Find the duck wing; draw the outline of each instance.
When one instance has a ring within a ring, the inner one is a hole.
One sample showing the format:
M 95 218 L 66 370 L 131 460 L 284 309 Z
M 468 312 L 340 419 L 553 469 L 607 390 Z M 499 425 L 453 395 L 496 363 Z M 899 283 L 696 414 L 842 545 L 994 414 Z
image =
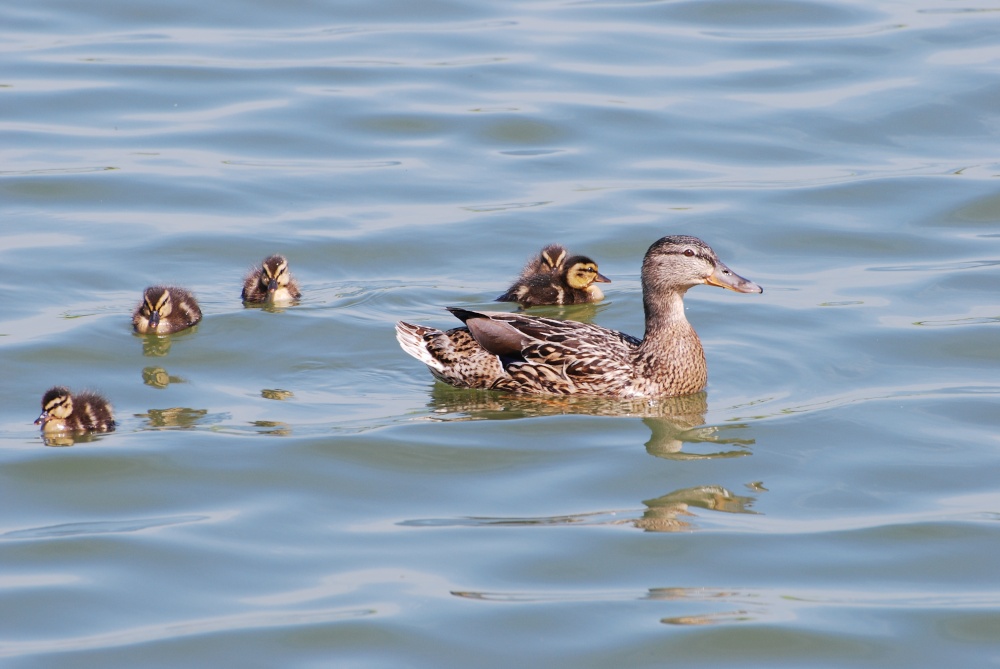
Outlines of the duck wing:
M 471 335 L 482 348 L 498 357 L 506 374 L 497 378 L 492 388 L 522 393 L 583 394 L 630 396 L 635 372 L 635 351 L 640 342 L 636 338 L 592 324 L 498 312 L 477 312 L 460 308 L 448 308 L 454 315 L 464 322 Z

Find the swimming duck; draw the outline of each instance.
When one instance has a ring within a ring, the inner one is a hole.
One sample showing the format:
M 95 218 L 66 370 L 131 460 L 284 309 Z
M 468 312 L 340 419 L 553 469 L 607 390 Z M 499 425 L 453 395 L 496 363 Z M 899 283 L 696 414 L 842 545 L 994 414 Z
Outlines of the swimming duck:
M 425 363 L 436 378 L 455 386 L 534 394 L 597 395 L 622 398 L 653 398 L 701 392 L 707 382 L 707 368 L 702 343 L 685 317 L 683 298 L 688 289 L 699 284 L 713 285 L 743 293 L 762 293 L 761 287 L 731 271 L 701 239 L 689 236 L 666 236 L 654 243 L 644 257 L 641 274 L 646 329 L 643 339 L 595 325 L 513 313 L 480 312 L 459 308 L 448 309 L 466 325 L 445 332 L 429 327 L 397 322 L 397 339 L 405 352 Z
M 513 285 L 495 301 L 517 302 L 524 306 L 579 304 L 598 301 L 604 298 L 603 292 L 593 283 L 610 283 L 609 279 L 598 272 L 597 263 L 585 256 L 568 256 L 567 250 L 561 245 L 554 244 L 544 247 L 538 257 L 531 259 Z
M 285 303 L 298 299 L 301 295 L 297 282 L 291 276 L 286 258 L 280 255 L 272 255 L 264 260 L 260 266 L 255 268 L 246 276 L 241 296 L 244 302 L 251 303 Z
M 47 391 L 42 398 L 42 412 L 34 423 L 41 426 L 41 430 L 46 433 L 70 431 L 78 432 L 93 431 L 112 431 L 115 427 L 111 405 L 104 397 L 97 393 L 89 391 L 84 391 L 74 396 L 67 387 L 56 386 Z
M 167 334 L 174 333 L 192 326 L 200 321 L 202 314 L 196 300 L 188 291 L 175 287 L 153 286 L 145 289 L 143 299 L 133 314 L 133 323 L 135 331 L 141 334 Z

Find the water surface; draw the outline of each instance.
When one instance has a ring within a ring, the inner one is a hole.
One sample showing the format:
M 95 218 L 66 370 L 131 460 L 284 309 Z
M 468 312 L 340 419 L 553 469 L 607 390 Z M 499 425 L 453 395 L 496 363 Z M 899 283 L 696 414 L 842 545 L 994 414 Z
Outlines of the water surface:
M 1000 277 L 997 115 L 1000 4 L 941 1 L 542 2 L 78 3 L 46 0 L 0 10 L 0 234 L 3 380 L 0 384 L 0 655 L 5 666 L 511 666 L 924 666 L 996 664 L 1000 658 L 1000 602 L 994 557 L 998 543 L 997 281 Z M 597 401 L 550 402 L 445 388 L 397 347 L 391 325 L 398 319 L 451 327 L 446 305 L 491 306 L 529 256 L 553 240 L 594 258 L 613 282 L 597 307 L 537 310 L 642 334 L 639 260 L 653 240 L 676 233 L 702 236 L 731 268 L 765 287 L 763 296 L 694 288 L 686 304 L 707 351 L 711 379 L 706 394 L 652 409 Z M 121 427 L 112 434 L 48 445 L 31 425 L 46 387 L 98 388 L 114 401 Z M 134 336 L 128 321 L 145 285 L 182 284 L 198 294 L 206 319 L 192 331 L 163 340 Z M 305 294 L 298 305 L 276 310 L 245 308 L 238 298 L 244 272 L 273 251 L 286 254 Z

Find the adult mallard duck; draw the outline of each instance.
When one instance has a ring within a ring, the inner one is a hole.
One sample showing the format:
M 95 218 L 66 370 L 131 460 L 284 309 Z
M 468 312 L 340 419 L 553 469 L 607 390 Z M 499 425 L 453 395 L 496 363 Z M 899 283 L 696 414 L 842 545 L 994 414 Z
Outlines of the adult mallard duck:
M 42 398 L 42 412 L 34 422 L 45 433 L 63 432 L 114 431 L 115 423 L 111 406 L 107 399 L 95 392 L 86 391 L 73 395 L 68 388 L 57 386 L 47 391 Z
M 271 304 L 292 302 L 301 296 L 298 284 L 290 274 L 286 258 L 280 255 L 272 255 L 264 260 L 260 266 L 254 268 L 245 278 L 241 297 L 245 303 L 266 303 Z
M 187 291 L 178 287 L 153 286 L 145 289 L 142 302 L 138 306 L 133 315 L 134 330 L 141 334 L 169 334 L 191 327 L 200 321 L 202 313 L 194 297 Z
M 566 248 L 556 243 L 543 248 L 539 255 L 529 261 L 514 284 L 495 301 L 516 302 L 524 306 L 579 304 L 598 301 L 604 298 L 603 292 L 594 283 L 610 283 L 609 279 L 599 273 L 596 262 L 585 256 L 569 256 Z
M 699 284 L 709 284 L 744 293 L 761 293 L 763 288 L 733 273 L 702 240 L 689 236 L 666 236 L 653 244 L 644 257 L 641 274 L 646 331 L 643 339 L 591 324 L 499 312 L 479 312 L 458 308 L 448 309 L 466 325 L 446 332 L 400 321 L 396 326 L 398 342 L 406 352 L 428 365 L 433 376 L 454 386 L 500 390 L 517 393 L 598 395 L 622 398 L 675 396 L 701 391 L 707 383 L 707 369 L 702 343 L 685 317 L 683 298 L 688 289 Z

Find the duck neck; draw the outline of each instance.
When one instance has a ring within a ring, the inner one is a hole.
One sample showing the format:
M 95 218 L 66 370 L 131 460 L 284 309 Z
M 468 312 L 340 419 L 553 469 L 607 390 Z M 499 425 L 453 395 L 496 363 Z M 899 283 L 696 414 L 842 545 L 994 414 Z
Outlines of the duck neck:
M 687 289 L 680 289 L 667 292 L 661 292 L 654 297 L 649 294 L 653 291 L 644 291 L 645 333 L 643 344 L 672 339 L 687 332 L 693 333 L 693 329 L 686 318 L 683 299 Z
M 645 362 L 639 365 L 642 375 L 658 378 L 658 383 L 669 387 L 670 394 L 679 394 L 700 391 L 707 382 L 707 371 L 703 347 L 695 331 L 686 318 L 683 299 L 687 289 L 664 291 L 644 291 L 645 335 L 637 353 L 640 361 Z M 670 374 L 662 376 L 662 370 L 673 370 Z

